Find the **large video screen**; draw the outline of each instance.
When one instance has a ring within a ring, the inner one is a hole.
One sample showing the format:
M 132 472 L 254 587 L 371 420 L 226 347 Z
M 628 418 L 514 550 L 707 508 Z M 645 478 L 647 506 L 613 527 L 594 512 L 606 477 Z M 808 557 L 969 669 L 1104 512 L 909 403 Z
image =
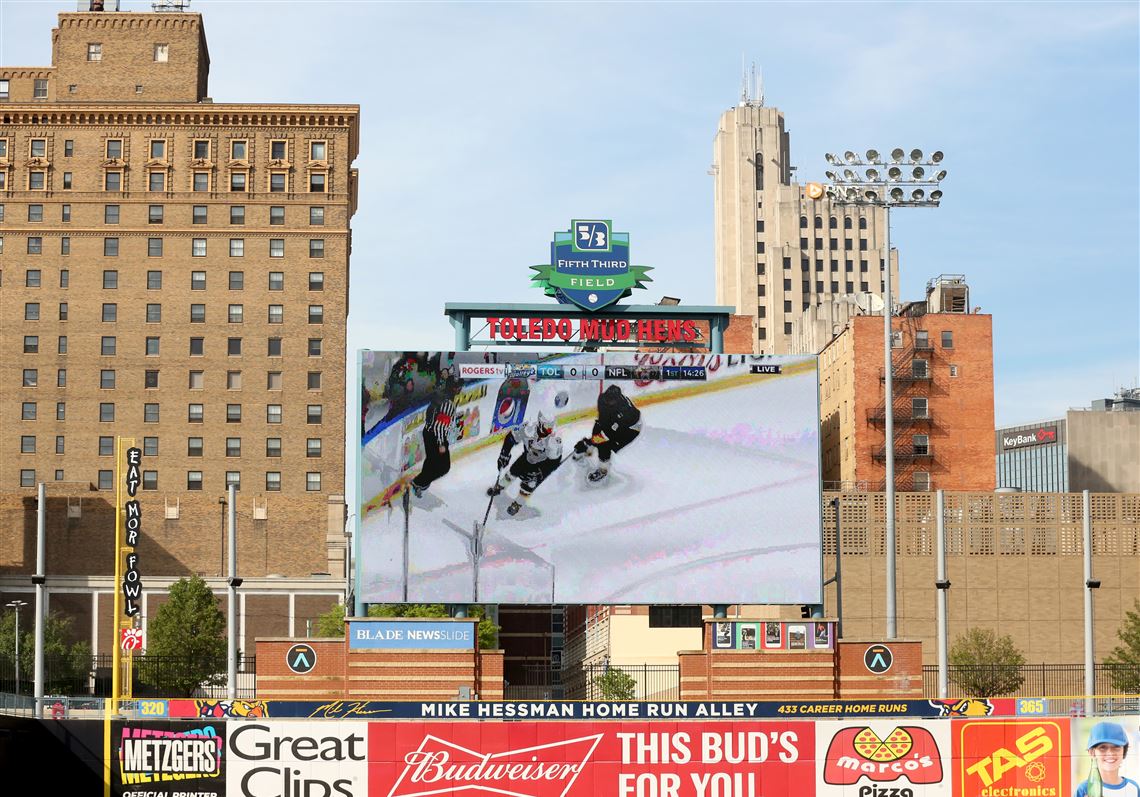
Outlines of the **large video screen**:
M 821 599 L 821 507 L 816 357 L 652 353 L 388 352 L 360 351 L 362 403 L 358 462 L 357 591 L 362 602 L 613 603 L 818 603 Z

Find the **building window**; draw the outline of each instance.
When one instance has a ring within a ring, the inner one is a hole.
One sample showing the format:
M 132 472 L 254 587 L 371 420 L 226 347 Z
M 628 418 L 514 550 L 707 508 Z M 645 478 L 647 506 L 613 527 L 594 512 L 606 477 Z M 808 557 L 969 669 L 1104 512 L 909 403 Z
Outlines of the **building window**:
M 210 156 L 210 144 L 209 140 L 198 139 L 193 142 L 193 158 L 196 160 L 209 160 Z
M 266 475 L 265 490 L 268 492 L 275 492 L 281 490 L 281 476 L 280 472 L 267 472 Z M 32 480 L 34 483 L 34 474 Z M 32 486 L 30 483 L 28 486 Z
M 230 225 L 244 225 L 245 221 L 245 206 L 235 205 L 230 207 Z
M 232 172 L 230 175 L 230 190 L 236 192 L 242 192 L 246 190 L 247 184 L 247 174 L 244 172 Z
M 310 144 L 310 160 L 317 161 L 322 161 L 326 160 L 327 146 L 325 141 L 312 141 Z
M 104 402 L 99 404 L 99 422 L 114 422 L 115 418 L 115 404 L 112 402 Z
M 275 404 L 267 405 L 267 415 L 266 422 L 272 424 L 280 424 L 282 421 L 282 405 Z
M 154 491 L 158 489 L 158 472 L 155 470 L 144 470 L 142 473 L 142 489 L 146 491 Z
M 102 306 L 102 311 L 101 320 L 106 323 L 117 322 L 117 303 L 104 303 Z
M 954 364 L 949 364 L 949 374 L 951 378 L 958 378 L 959 372 L 958 365 Z
M 950 349 L 954 348 L 953 331 L 941 331 L 941 347 L 944 349 Z
M 233 140 L 231 143 L 231 160 L 245 160 L 247 156 L 247 142 L 244 140 Z
M 282 338 L 272 337 L 267 340 L 267 356 L 275 357 L 282 356 Z
M 31 288 L 37 288 L 41 286 L 41 277 L 42 273 L 40 269 L 27 269 L 25 275 L 25 286 Z
M 309 244 L 309 254 L 310 258 L 323 258 L 325 251 L 325 243 L 324 239 L 310 239 Z
M 268 291 L 280 291 L 284 290 L 284 272 L 269 272 L 268 279 Z
M 928 350 L 931 348 L 929 340 L 929 334 L 927 330 L 915 330 L 915 350 Z
M 153 60 L 156 62 L 168 62 L 169 58 L 169 45 L 165 43 L 158 43 L 154 45 L 153 52 Z
M 206 271 L 191 271 L 191 290 L 206 290 Z
M 38 255 L 42 253 L 42 237 L 27 237 L 27 254 L 32 255 Z
M 97 486 L 99 490 L 104 491 L 112 490 L 114 486 L 114 470 L 99 470 L 97 473 Z
M 286 160 L 287 152 L 286 142 L 282 140 L 275 140 L 270 142 L 270 160 Z
M 306 442 L 306 456 L 311 458 L 316 457 L 321 457 L 322 446 L 322 442 L 321 438 L 308 438 Z
M 918 419 L 924 419 L 929 418 L 928 398 L 924 397 L 914 397 L 911 399 L 912 417 Z
M 200 491 L 203 489 L 202 482 L 202 472 L 198 471 L 187 471 L 187 485 L 186 489 L 189 491 Z
M 66 368 L 57 369 L 57 387 L 66 387 L 67 383 L 67 372 Z
M 69 269 L 61 269 L 60 272 L 59 288 L 69 288 Z
M 39 345 L 39 340 L 38 336 L 28 335 L 23 337 L 23 353 L 38 353 Z
M 307 424 L 318 424 L 322 423 L 323 411 L 322 405 L 307 405 L 306 420 Z
M 163 253 L 163 238 L 148 238 L 148 257 L 161 257 Z
M 308 339 L 308 356 L 321 356 L 322 352 L 322 339 Z
M 227 338 L 227 354 L 230 356 L 241 356 L 242 338 Z
M 109 160 L 118 160 L 122 158 L 123 150 L 122 145 L 123 143 L 121 139 L 107 139 L 105 148 L 106 154 L 106 158 Z
M 207 253 L 207 239 L 203 238 L 194 238 L 192 241 L 192 257 L 205 257 Z
M 226 439 L 225 446 L 225 457 L 241 457 L 241 438 L 235 437 L 231 437 Z
M 148 173 L 148 190 L 152 192 L 161 192 L 165 190 L 165 173 L 161 171 L 153 171 Z
M 30 454 L 36 453 L 36 437 L 33 435 L 25 435 L 20 437 L 20 449 L 21 453 Z
M 201 205 L 195 205 L 192 209 L 192 224 L 207 224 L 208 220 L 208 211 L 207 206 Z
M 200 171 L 193 174 L 193 192 L 209 192 L 209 173 Z
M 929 435 L 917 434 L 912 436 L 912 445 L 913 453 L 917 455 L 925 455 L 929 454 Z
M 323 305 L 308 305 L 308 324 L 322 324 L 324 320 L 323 313 Z
M 114 257 L 119 255 L 119 239 L 116 237 L 108 237 L 103 239 L 103 255 L 106 257 Z
M 313 206 L 309 208 L 309 222 L 311 226 L 323 226 L 325 223 L 325 208 L 322 206 Z
M 65 171 L 62 175 L 62 185 L 63 189 L 68 190 L 72 188 L 72 173 Z M 3 188 L 3 184 L 2 173 L 0 173 L 0 188 Z
M 324 272 L 309 272 L 309 291 L 319 291 L 324 289 Z
M 242 386 L 242 371 L 228 371 L 227 374 L 226 386 L 228 390 L 240 390 Z
M 285 192 L 286 184 L 286 175 L 282 172 L 274 172 L 270 174 L 270 192 Z
M 100 436 L 98 439 L 98 452 L 99 456 L 114 456 L 114 436 Z
M 150 158 L 157 160 L 165 158 L 165 140 L 161 139 L 155 139 L 150 141 Z
M 234 471 L 227 471 L 225 475 L 225 482 L 227 490 L 232 485 L 236 490 L 240 490 L 240 472 Z
M 189 373 L 188 385 L 189 389 L 196 390 L 204 389 L 204 372 L 199 370 L 191 370 Z
M 309 179 L 309 191 L 313 193 L 322 193 L 326 191 L 326 175 L 323 173 L 311 173 Z
M 24 320 L 40 320 L 40 304 L 37 302 L 25 302 Z
M 144 456 L 158 456 L 159 450 L 159 437 L 143 437 L 143 452 Z
M 159 404 L 155 403 L 144 403 L 144 423 L 157 423 L 159 420 Z
M 116 372 L 112 369 L 104 369 L 100 371 L 100 389 L 114 389 L 116 385 Z
M 226 423 L 241 423 L 241 404 L 227 404 L 226 409 Z
M 277 226 L 284 225 L 285 221 L 285 210 L 284 206 L 270 206 L 270 225 Z
M 244 257 L 244 239 L 237 238 L 229 240 L 229 253 L 230 257 Z
M 320 371 L 311 371 L 307 373 L 307 388 L 311 390 L 316 390 L 320 389 L 322 380 Z
M 306 475 L 306 491 L 319 491 L 321 488 L 321 472 L 308 472 Z
M 199 437 L 189 437 L 187 440 L 187 457 L 203 457 L 203 438 Z
M 87 48 L 87 61 L 102 61 L 102 47 L 101 43 L 88 43 Z
M 191 356 L 203 356 L 204 352 L 204 338 L 198 337 L 192 337 L 189 341 L 189 352 Z
M 22 402 L 21 407 L 21 420 L 36 420 L 37 416 L 37 406 L 36 402 Z
M 156 336 L 152 336 L 145 339 L 145 356 L 159 356 L 160 352 L 160 338 Z
M 144 389 L 157 389 L 159 386 L 159 370 L 144 370 Z
M 279 324 L 283 323 L 283 305 L 269 305 L 268 310 L 268 323 L 273 324 Z
M 68 342 L 66 334 L 58 337 L 57 344 L 57 353 L 62 354 L 67 354 L 68 350 Z M 27 343 L 27 338 L 25 338 L 25 352 L 28 352 Z M 35 351 L 38 351 L 38 337 L 37 342 Z
M 147 273 L 147 290 L 160 290 L 162 287 L 162 271 L 158 270 L 149 270 Z
M 20 469 L 20 487 L 32 487 L 36 486 L 36 471 L 33 469 Z M 280 490 L 278 482 L 278 488 Z
M 38 387 L 38 369 L 23 369 L 22 374 L 22 387 Z
M 281 438 L 266 438 L 266 457 L 276 458 L 281 456 L 282 447 L 281 446 Z
M 29 172 L 29 190 L 44 190 L 46 181 L 46 172 L 37 170 Z
M 190 304 L 190 323 L 205 323 L 206 317 L 206 304 Z
M 0 100 L 9 100 L 10 82 L 8 79 L 0 79 Z M 4 153 L 0 153 L 0 156 L 6 157 L 6 152 Z
M 43 222 L 43 204 L 29 204 L 27 209 L 28 213 L 28 222 Z
M 122 173 L 118 171 L 109 171 L 105 173 L 104 186 L 105 191 L 110 192 L 118 192 L 121 190 L 122 180 Z
M 193 423 L 202 423 L 204 418 L 204 405 L 192 403 L 188 405 L 188 422 Z
M 100 352 L 102 356 L 113 356 L 116 354 L 117 346 L 116 336 L 103 336 L 101 339 L 101 347 Z
M 276 371 L 267 372 L 267 390 L 282 390 L 283 378 L 282 372 Z
M 244 314 L 243 311 L 243 305 L 239 304 L 232 304 L 228 306 L 228 323 L 242 323 Z
M 284 239 L 270 239 L 269 244 L 269 256 L 272 258 L 279 258 L 284 257 L 285 249 L 285 243 Z
M 930 473 L 923 471 L 916 471 L 913 475 L 913 489 L 916 491 L 929 491 L 931 487 Z
M 926 379 L 929 375 L 928 360 L 917 358 L 911 362 L 912 370 L 912 376 L 919 379 Z

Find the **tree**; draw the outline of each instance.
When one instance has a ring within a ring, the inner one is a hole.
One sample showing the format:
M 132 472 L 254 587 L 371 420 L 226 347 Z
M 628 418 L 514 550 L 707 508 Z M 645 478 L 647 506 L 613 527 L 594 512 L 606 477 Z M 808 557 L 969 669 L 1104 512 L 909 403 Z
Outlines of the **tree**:
M 54 612 L 45 617 L 44 630 L 45 693 L 74 693 L 86 690 L 92 666 L 91 649 L 89 643 L 83 641 L 70 643 L 72 618 Z M 21 690 L 30 692 L 34 672 L 35 650 L 34 614 L 25 611 L 20 626 L 20 679 L 26 687 Z M 0 617 L 0 663 L 0 678 L 12 678 L 15 674 L 15 613 L 6 611 Z
M 593 683 L 599 694 L 599 699 L 606 700 L 633 700 L 636 693 L 636 680 L 619 668 L 607 667 L 603 674 L 594 678 Z
M 1140 599 L 1136 599 L 1133 610 L 1126 612 L 1126 618 L 1116 633 L 1122 644 L 1114 648 L 1103 663 L 1110 666 L 1109 676 L 1114 689 L 1123 694 L 1133 694 L 1140 693 Z
M 199 686 L 224 684 L 226 676 L 225 658 L 226 654 L 225 621 L 219 606 L 219 600 L 199 576 L 188 579 L 183 578 L 170 588 L 168 601 L 163 604 L 149 623 L 146 654 L 140 662 L 140 679 L 173 696 L 190 697 Z
M 395 618 L 405 617 L 442 618 L 451 617 L 444 604 L 370 604 L 368 610 L 368 616 Z M 344 637 L 345 609 L 344 605 L 337 605 L 318 617 L 317 628 L 317 635 L 321 637 Z M 499 626 L 492 622 L 483 606 L 471 606 L 470 610 L 471 616 L 479 618 L 478 633 L 480 649 L 493 649 L 497 646 Z
M 964 691 L 966 696 L 985 698 L 1017 692 L 1024 680 L 1022 669 L 1025 662 L 1022 653 L 1017 649 L 1009 635 L 999 635 L 990 629 L 972 628 L 957 637 L 951 646 L 948 656 L 950 667 L 949 680 Z

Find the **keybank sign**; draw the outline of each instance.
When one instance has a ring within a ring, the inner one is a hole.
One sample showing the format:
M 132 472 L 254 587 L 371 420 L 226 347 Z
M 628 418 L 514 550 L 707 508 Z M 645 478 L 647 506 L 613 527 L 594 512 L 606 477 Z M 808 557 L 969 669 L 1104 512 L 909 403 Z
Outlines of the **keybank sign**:
M 349 624 L 349 638 L 350 648 L 411 649 L 455 649 L 472 650 L 475 646 L 475 624 L 471 622 L 436 622 L 382 621 L 356 621 Z

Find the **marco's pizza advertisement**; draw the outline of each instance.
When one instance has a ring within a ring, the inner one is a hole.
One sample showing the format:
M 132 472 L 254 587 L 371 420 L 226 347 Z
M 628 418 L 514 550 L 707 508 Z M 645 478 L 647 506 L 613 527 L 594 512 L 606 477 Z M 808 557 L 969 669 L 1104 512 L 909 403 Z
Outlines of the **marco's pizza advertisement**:
M 816 723 L 816 759 L 819 771 L 814 794 L 819 795 L 848 795 L 852 797 L 915 797 L 919 795 L 952 795 L 950 766 L 951 723 L 943 721 L 922 721 L 899 718 L 888 720 L 868 720 Z

